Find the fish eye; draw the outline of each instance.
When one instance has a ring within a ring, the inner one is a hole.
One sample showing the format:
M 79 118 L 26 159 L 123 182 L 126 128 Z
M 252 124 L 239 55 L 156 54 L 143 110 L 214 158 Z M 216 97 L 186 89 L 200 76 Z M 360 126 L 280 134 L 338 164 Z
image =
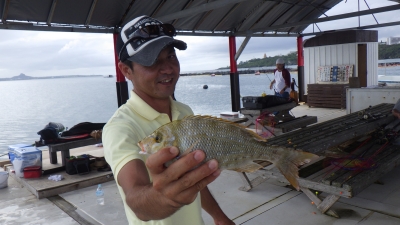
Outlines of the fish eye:
M 156 135 L 155 137 L 155 141 L 158 143 L 160 143 L 162 139 L 160 135 Z

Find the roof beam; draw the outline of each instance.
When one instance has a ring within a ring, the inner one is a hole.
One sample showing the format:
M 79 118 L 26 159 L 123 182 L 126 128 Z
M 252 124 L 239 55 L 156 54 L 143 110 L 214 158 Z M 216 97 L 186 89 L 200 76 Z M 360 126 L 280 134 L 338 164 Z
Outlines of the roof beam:
M 192 4 L 194 0 L 188 0 L 184 6 L 181 10 L 181 11 L 186 9 L 187 8 Z M 174 20 L 170 23 L 173 25 L 175 25 L 177 23 L 178 19 Z
M 162 7 L 165 3 L 167 1 L 165 0 L 161 0 L 161 1 L 157 6 L 155 10 L 150 14 L 150 17 L 154 17 Z
M 125 12 L 119 22 L 116 26 L 115 28 L 121 27 L 124 22 L 126 17 L 132 6 L 135 2 L 137 0 L 132 0 L 131 2 L 126 9 Z
M 54 13 L 57 3 L 58 0 L 53 0 L 48 17 L 46 23 L 49 26 L 51 26 L 51 24 L 53 17 Z
M 211 10 L 209 11 L 202 16 L 196 23 L 193 30 L 199 29 L 198 28 L 204 21 L 212 12 L 214 10 Z
M 309 25 L 309 24 L 325 22 L 329 21 L 342 19 L 354 17 L 358 16 L 367 15 L 374 13 L 378 13 L 396 10 L 400 10 L 400 5 L 391 5 L 393 6 L 389 6 L 367 10 L 360 11 L 332 16 L 328 17 L 309 20 L 306 20 L 298 22 L 279 25 L 269 27 L 268 30 L 276 30 L 282 28 L 292 27 L 302 25 Z M 267 31 L 264 29 L 253 29 L 255 30 L 250 30 L 244 33 L 249 33 L 262 32 Z
M 311 14 L 316 10 L 321 10 L 318 7 L 314 6 L 314 9 L 313 9 L 307 13 L 303 14 L 299 14 L 304 16 L 298 21 L 301 21 L 308 17 Z M 301 13 L 302 13 L 303 10 L 307 9 L 307 7 L 303 7 L 302 10 L 299 11 L 298 14 Z M 326 1 L 319 3 L 322 5 L 328 2 L 328 0 Z M 289 33 L 290 32 L 296 27 L 293 27 L 289 29 Z M 327 17 L 327 16 L 324 12 L 323 14 Z M 322 12 L 324 11 L 319 11 Z
M 250 25 L 250 29 L 253 27 L 266 15 L 275 7 L 281 3 L 275 2 L 270 7 L 268 3 L 267 7 L 269 7 L 266 12 L 262 15 L 252 24 L 250 24 L 251 16 L 253 16 L 253 12 L 257 11 L 255 10 L 262 11 L 264 10 L 263 5 L 265 8 L 265 4 L 263 4 L 267 2 L 261 2 L 261 3 L 257 5 L 256 9 L 253 9 L 250 13 L 246 15 L 244 19 L 239 23 L 237 25 L 235 28 L 235 31 L 241 30 L 242 26 L 249 27 Z
M 189 16 L 193 16 L 198 14 L 204 12 L 212 10 L 223 7 L 230 4 L 233 4 L 245 1 L 248 1 L 246 0 L 220 0 L 209 3 L 201 4 L 201 5 L 174 13 L 167 15 L 161 16 L 155 18 L 163 22 L 171 21 L 171 20 L 183 18 Z
M 227 19 L 227 17 L 237 9 L 240 4 L 241 6 L 241 3 L 238 3 L 234 5 L 224 16 L 217 24 L 212 30 L 215 31 L 222 23 L 223 22 Z
M 270 22 L 269 26 L 273 25 L 277 21 L 285 14 L 290 11 L 294 6 L 295 8 L 295 6 L 293 3 L 292 6 L 288 7 L 286 10 L 281 13 L 271 22 Z M 251 28 L 255 26 L 257 24 L 254 24 Z M 275 5 L 274 7 L 276 7 Z
M 239 58 L 241 54 L 247 45 L 251 37 L 249 36 L 247 36 L 239 48 L 236 54 L 235 55 L 235 60 L 236 62 Z
M 195 31 L 197 32 L 189 31 L 177 31 L 177 35 L 188 36 L 208 36 L 212 37 L 216 36 L 221 37 L 225 37 L 232 36 L 232 33 L 230 32 L 222 32 L 202 31 Z M 251 37 L 298 37 L 299 34 L 295 33 L 290 33 L 284 32 L 286 33 L 266 33 L 252 34 Z M 235 32 L 234 36 L 239 37 L 246 37 L 248 36 L 242 35 L 237 35 Z
M 91 33 L 112 33 L 116 30 L 113 28 L 96 28 L 90 27 L 92 28 L 88 29 L 85 27 L 55 27 L 53 23 L 53 26 L 34 26 L 34 24 L 30 23 L 19 23 L 9 22 L 11 23 L 4 24 L 0 24 L 0 29 L 17 30 L 41 31 L 45 31 L 64 32 L 70 32 Z
M 78 27 L 64 26 L 48 26 L 44 25 L 40 26 L 35 25 L 32 23 L 22 23 L 10 22 L 6 24 L 0 24 L 0 29 L 17 30 L 43 31 L 66 32 L 70 32 L 93 33 L 113 33 L 117 31 L 119 32 L 119 29 L 108 27 L 92 27 L 89 29 L 83 26 Z M 231 32 L 223 32 L 203 31 L 199 31 L 195 32 L 191 31 L 177 31 L 177 35 L 188 36 L 208 36 L 212 37 L 214 36 L 227 37 L 231 35 Z M 299 35 L 295 33 L 267 33 L 261 34 L 254 34 L 250 36 L 255 37 L 296 37 Z M 246 36 L 236 35 L 235 36 L 244 37 Z
M 340 31 L 350 30 L 361 29 L 370 29 L 382 27 L 393 26 L 400 25 L 400 21 L 396 21 L 398 22 L 381 23 L 381 24 L 368 25 L 359 27 L 355 27 L 342 29 L 326 31 L 322 32 L 306 33 L 301 34 L 302 36 L 306 36 L 317 35 L 331 32 Z
M 90 26 L 89 25 L 94 11 L 98 0 L 93 0 L 89 13 L 87 16 L 85 24 L 86 27 Z
M 5 24 L 7 19 L 8 13 L 8 11 L 10 0 L 6 0 L 4 4 L 2 16 L 2 23 Z

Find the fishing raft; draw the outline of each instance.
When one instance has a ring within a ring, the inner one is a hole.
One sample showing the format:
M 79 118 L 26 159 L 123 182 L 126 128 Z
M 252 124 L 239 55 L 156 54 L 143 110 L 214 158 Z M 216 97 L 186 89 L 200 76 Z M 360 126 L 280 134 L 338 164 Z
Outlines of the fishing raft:
M 300 189 L 305 193 L 321 212 L 336 217 L 340 217 L 337 213 L 329 208 L 341 197 L 352 198 L 377 180 L 400 164 L 400 146 L 393 144 L 400 132 L 400 121 L 390 114 L 394 105 L 384 103 L 379 105 L 308 127 L 268 139 L 269 144 L 300 149 L 321 156 L 317 162 L 303 166 L 299 171 L 299 179 Z M 281 174 L 274 168 L 265 167 L 260 176 L 250 180 L 244 172 L 241 175 L 246 184 L 240 190 L 248 191 L 270 178 L 275 178 L 282 182 L 287 182 Z M 322 200 L 318 197 L 322 191 L 327 196 Z

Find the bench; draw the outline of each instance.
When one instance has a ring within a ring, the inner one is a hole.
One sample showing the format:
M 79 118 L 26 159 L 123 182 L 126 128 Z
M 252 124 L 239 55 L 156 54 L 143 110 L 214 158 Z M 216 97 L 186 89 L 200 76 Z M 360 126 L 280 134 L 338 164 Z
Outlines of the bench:
M 371 113 L 375 117 L 368 119 L 362 119 L 357 112 L 276 137 L 272 138 L 268 140 L 269 144 L 283 145 L 287 147 L 292 147 L 320 155 L 318 160 L 305 165 L 299 169 L 299 182 L 301 189 L 316 206 L 321 212 L 336 217 L 340 216 L 330 208 L 341 197 L 350 198 L 356 195 L 397 166 L 400 162 L 400 145 L 387 145 L 384 138 L 386 132 L 390 131 L 395 132 L 399 132 L 400 128 L 400 120 L 396 120 L 390 112 L 394 104 L 381 104 L 371 108 Z M 239 189 L 244 191 L 248 191 L 270 178 L 275 179 L 286 184 L 289 184 L 282 174 L 268 162 L 263 162 L 264 169 L 259 170 L 258 175 L 251 181 L 245 173 L 240 173 L 245 185 Z M 362 154 L 363 158 L 373 158 L 373 163 L 369 164 L 359 158 L 349 158 L 349 155 L 338 155 L 338 152 L 354 155 L 358 155 Z M 363 169 L 359 167 L 352 168 L 347 166 L 359 161 L 367 167 Z M 318 196 L 321 192 L 327 195 L 322 201 Z M 382 142 L 375 142 L 380 139 Z M 381 127 L 385 128 L 383 131 Z
M 306 127 L 306 126 L 317 122 L 317 116 L 305 116 L 297 118 L 290 114 L 290 110 L 297 106 L 297 102 L 291 102 L 284 104 L 275 106 L 262 109 L 250 109 L 242 108 L 240 111 L 244 116 L 247 120 L 243 125 L 250 128 L 254 128 L 256 125 L 256 121 L 258 117 L 264 113 L 271 113 L 275 112 L 273 119 L 275 124 L 274 128 L 280 129 L 282 133 L 284 133 L 300 128 Z M 270 128 L 264 126 L 265 129 L 269 130 Z
M 59 151 L 61 152 L 62 162 L 62 164 L 63 168 L 66 164 L 66 158 L 70 158 L 70 149 L 96 144 L 101 142 L 101 139 L 89 138 L 85 139 L 83 139 L 64 143 L 54 144 L 50 144 L 48 145 L 49 151 L 49 155 L 50 163 L 52 164 L 56 164 L 58 163 L 57 156 L 57 152 Z

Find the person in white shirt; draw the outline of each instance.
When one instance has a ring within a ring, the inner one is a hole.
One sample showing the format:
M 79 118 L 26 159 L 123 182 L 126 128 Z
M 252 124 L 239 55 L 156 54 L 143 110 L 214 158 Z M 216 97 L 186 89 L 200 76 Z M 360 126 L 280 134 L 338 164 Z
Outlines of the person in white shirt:
M 274 70 L 274 79 L 270 84 L 270 89 L 274 89 L 275 95 L 280 97 L 289 98 L 290 88 L 290 75 L 289 71 L 285 68 L 285 63 L 283 59 L 279 57 L 276 61 L 276 66 L 278 68 Z

